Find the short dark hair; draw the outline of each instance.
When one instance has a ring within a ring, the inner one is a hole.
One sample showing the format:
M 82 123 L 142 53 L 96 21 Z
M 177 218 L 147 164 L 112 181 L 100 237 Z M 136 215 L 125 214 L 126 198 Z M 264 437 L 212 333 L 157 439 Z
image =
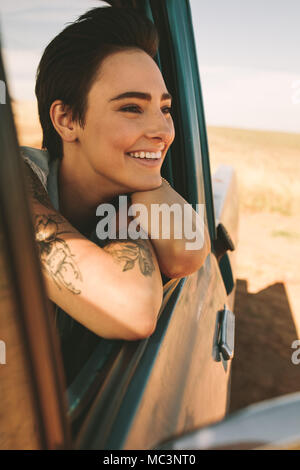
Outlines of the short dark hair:
M 98 7 L 88 11 L 68 26 L 49 43 L 45 50 L 38 66 L 35 90 L 38 103 L 39 117 L 43 132 L 42 148 L 47 149 L 52 159 L 62 156 L 62 140 L 53 125 L 49 114 L 51 105 L 56 99 L 61 100 L 71 112 L 73 120 L 78 122 L 84 127 L 88 93 L 96 77 L 102 61 L 109 55 L 118 51 L 134 48 L 141 49 L 153 58 L 157 52 L 158 46 L 158 35 L 154 24 L 145 16 L 135 10 L 129 8 L 107 7 Z

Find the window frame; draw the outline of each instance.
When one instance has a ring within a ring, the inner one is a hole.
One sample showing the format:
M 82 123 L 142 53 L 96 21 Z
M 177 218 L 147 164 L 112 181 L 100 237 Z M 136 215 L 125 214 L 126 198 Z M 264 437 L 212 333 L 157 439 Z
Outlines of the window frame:
M 46 297 L 37 250 L 35 245 L 34 236 L 24 175 L 10 101 L 2 57 L 0 41 L 0 78 L 6 85 L 6 103 L 0 105 L 0 210 L 4 228 L 4 236 L 6 241 L 12 278 L 17 306 L 17 325 L 20 329 L 30 373 L 28 386 L 32 388 L 35 410 L 38 421 L 42 448 L 48 449 L 67 448 L 70 444 L 70 433 L 69 426 L 66 416 L 66 403 L 64 399 L 64 379 L 59 348 L 51 318 L 50 304 Z

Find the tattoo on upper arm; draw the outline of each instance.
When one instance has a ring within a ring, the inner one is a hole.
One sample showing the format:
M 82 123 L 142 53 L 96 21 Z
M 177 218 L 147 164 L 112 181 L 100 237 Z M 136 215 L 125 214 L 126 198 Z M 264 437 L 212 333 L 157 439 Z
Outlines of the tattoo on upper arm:
M 35 221 L 35 234 L 41 261 L 43 267 L 51 277 L 59 288 L 59 290 L 63 286 L 71 292 L 75 294 L 80 294 L 81 290 L 77 287 L 81 280 L 82 282 L 82 276 L 69 247 L 65 240 L 59 237 L 62 233 L 69 233 L 65 231 L 58 232 L 59 228 L 60 218 L 55 214 L 51 214 L 47 215 L 37 215 Z
M 147 245 L 146 240 L 136 239 L 138 240 L 120 240 L 110 241 L 110 243 L 102 248 L 107 252 L 112 255 L 116 262 L 123 264 L 123 271 L 127 271 L 134 268 L 136 261 L 140 269 L 141 273 L 145 276 L 152 276 L 152 274 L 155 269 L 150 248 Z M 119 246 L 122 241 L 122 247 Z
M 54 210 L 52 205 L 49 197 L 46 191 L 38 177 L 30 167 L 24 161 L 25 169 L 25 174 L 28 187 L 31 197 L 41 204 L 47 208 Z
M 63 223 L 62 217 L 57 214 L 40 214 L 35 216 L 34 229 L 35 227 L 35 236 L 43 269 L 47 272 L 59 288 L 66 287 L 70 292 L 80 295 L 81 291 L 78 285 L 82 280 L 82 276 L 69 247 L 66 241 L 58 236 L 64 233 L 69 233 L 66 231 L 59 231 L 59 225 Z M 38 177 L 28 165 L 24 161 L 25 169 L 25 173 L 29 191 L 32 198 L 47 208 L 53 210 L 53 207 L 46 191 Z
M 35 235 L 43 268 L 47 271 L 59 288 L 63 286 L 76 295 L 82 291 L 78 288 L 78 283 L 82 280 L 82 276 L 68 245 L 65 240 L 58 236 L 66 232 L 58 232 L 61 219 L 55 214 L 48 215 L 37 215 L 35 219 Z M 151 251 L 145 240 L 137 239 L 139 240 L 120 240 L 110 241 L 103 249 L 107 252 L 112 255 L 116 262 L 123 264 L 123 271 L 127 271 L 134 268 L 135 264 L 137 263 L 143 276 L 151 276 L 155 268 Z M 30 194 L 34 199 L 45 207 L 54 210 L 48 195 L 39 179 L 29 167 L 25 163 L 26 169 L 26 177 L 29 187 Z

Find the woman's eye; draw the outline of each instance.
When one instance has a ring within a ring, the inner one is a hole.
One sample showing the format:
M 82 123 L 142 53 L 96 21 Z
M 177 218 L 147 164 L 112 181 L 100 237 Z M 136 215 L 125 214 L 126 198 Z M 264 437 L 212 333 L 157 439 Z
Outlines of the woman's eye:
M 137 106 L 126 106 L 121 109 L 122 112 L 136 113 L 140 113 L 142 112 L 140 108 Z
M 163 113 L 166 114 L 171 114 L 171 112 L 172 108 L 170 107 L 164 107 L 162 110 Z

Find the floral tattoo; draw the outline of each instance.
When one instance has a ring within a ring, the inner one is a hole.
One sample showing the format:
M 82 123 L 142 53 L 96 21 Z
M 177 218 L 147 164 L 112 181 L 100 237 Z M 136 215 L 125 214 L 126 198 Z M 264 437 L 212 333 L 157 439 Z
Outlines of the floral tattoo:
M 116 248 L 115 244 L 120 244 L 120 240 L 110 241 L 110 244 L 105 246 L 104 250 L 113 256 L 116 261 L 121 264 L 124 264 L 123 271 L 127 271 L 134 268 L 135 264 L 138 263 L 141 273 L 145 276 L 151 276 L 155 268 L 154 265 L 151 251 L 144 240 L 139 239 L 137 240 L 127 240 L 123 242 L 125 244 L 120 248 Z
M 78 281 L 82 281 L 82 277 L 79 269 L 74 259 L 74 255 L 71 253 L 70 249 L 65 240 L 59 237 L 59 235 L 69 232 L 59 232 L 59 223 L 60 221 L 56 214 L 50 214 L 48 215 L 37 215 L 35 221 L 35 235 L 38 246 L 40 256 L 43 266 L 59 288 L 63 286 L 75 294 L 80 294 L 81 292 L 77 285 Z

